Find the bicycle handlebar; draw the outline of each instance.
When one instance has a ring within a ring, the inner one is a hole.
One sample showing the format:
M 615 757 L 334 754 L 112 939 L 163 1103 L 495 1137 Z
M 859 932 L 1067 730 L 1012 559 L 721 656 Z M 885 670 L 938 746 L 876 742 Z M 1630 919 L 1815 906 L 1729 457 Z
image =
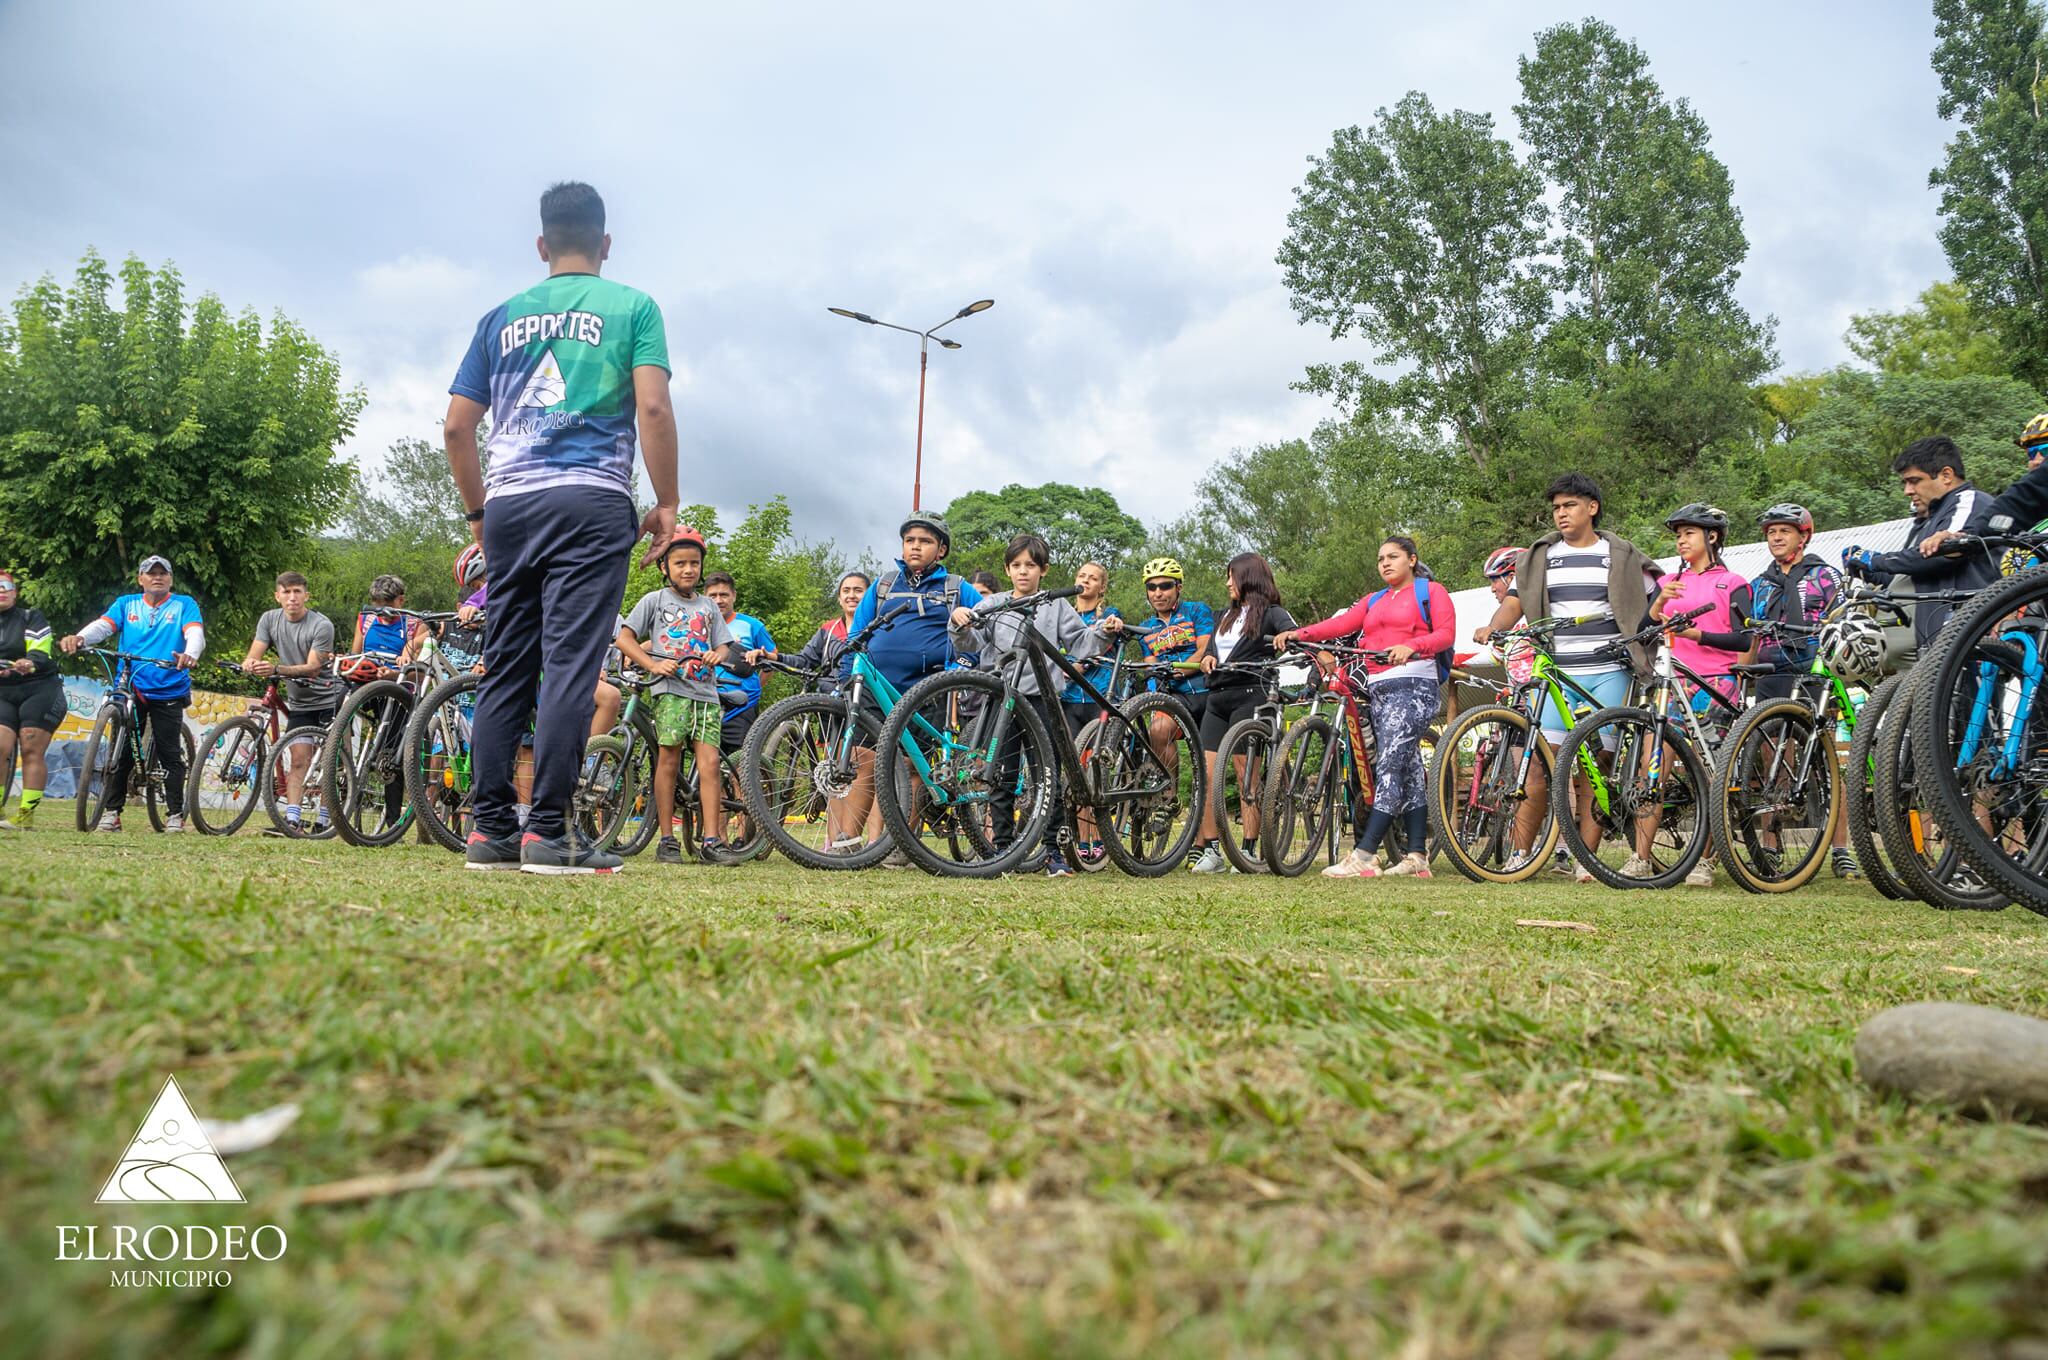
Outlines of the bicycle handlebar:
M 1001 605 L 991 606 L 985 609 L 977 607 L 976 612 L 981 618 L 988 618 L 1000 613 L 1033 611 L 1044 604 L 1058 600 L 1075 598 L 1081 594 L 1081 589 L 1078 585 L 1051 590 L 1043 590 L 1024 597 L 1015 598 Z

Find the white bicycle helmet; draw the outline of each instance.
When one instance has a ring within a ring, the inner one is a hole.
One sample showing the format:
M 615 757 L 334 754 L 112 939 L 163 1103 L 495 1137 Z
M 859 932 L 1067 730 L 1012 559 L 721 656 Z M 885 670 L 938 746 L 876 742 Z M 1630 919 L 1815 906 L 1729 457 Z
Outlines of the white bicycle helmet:
M 1824 661 L 1845 680 L 1875 681 L 1882 676 L 1885 653 L 1885 630 L 1876 619 L 1864 613 L 1850 612 L 1824 623 L 1819 636 L 1819 648 Z

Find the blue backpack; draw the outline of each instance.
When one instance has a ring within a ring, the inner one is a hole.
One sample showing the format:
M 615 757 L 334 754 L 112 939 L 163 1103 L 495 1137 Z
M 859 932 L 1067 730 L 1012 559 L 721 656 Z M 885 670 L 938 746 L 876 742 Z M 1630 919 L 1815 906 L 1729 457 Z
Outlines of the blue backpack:
M 1412 582 L 1419 610 L 1426 624 L 1433 629 L 1434 625 L 1429 606 L 1429 580 L 1418 574 Z M 1443 684 L 1449 680 L 1454 661 L 1453 648 L 1448 648 L 1435 656 L 1438 683 Z M 1389 592 L 1385 589 L 1372 593 L 1367 602 L 1368 611 Z

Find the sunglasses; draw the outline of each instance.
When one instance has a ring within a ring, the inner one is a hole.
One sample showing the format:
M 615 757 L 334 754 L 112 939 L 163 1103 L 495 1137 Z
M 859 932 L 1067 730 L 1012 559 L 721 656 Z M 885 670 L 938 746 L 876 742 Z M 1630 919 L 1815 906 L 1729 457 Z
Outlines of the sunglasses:
M 1171 581 L 1146 582 L 1145 587 L 1146 592 L 1163 592 L 1178 589 L 1179 583 Z

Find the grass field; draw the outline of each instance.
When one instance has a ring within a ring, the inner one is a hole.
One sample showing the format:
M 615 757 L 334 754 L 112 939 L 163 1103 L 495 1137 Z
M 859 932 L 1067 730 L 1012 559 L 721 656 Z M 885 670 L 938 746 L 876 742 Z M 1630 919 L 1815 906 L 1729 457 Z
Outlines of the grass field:
M 1863 1018 L 1895 1002 L 1949 997 L 2048 1014 L 2048 922 L 2021 912 L 1948 917 L 1831 883 L 1781 899 L 1722 890 L 1624 894 L 1553 881 L 1517 888 L 1236 878 L 942 883 L 912 872 L 808 875 L 777 861 L 731 870 L 633 865 L 611 881 L 465 874 L 445 852 L 152 835 L 92 838 L 46 829 L 0 841 L 6 1003 L 0 1010 L 3 1351 L 14 1354 L 963 1354 L 2048 1355 L 2048 1130 L 1880 1099 L 1854 1079 L 1850 1041 Z M 305 1115 L 273 1146 L 229 1159 L 248 1206 L 95 1206 L 99 1187 L 168 1073 L 203 1115 L 225 1119 L 291 1100 Z M 54 1261 L 57 1224 L 277 1222 L 290 1234 L 285 1261 L 239 1267 L 227 1290 L 110 1288 L 107 1266 Z M 433 1187 L 337 1203 L 300 1202 L 312 1186 L 434 1167 Z M 1595 933 L 1517 927 L 1515 917 L 1572 918 Z

